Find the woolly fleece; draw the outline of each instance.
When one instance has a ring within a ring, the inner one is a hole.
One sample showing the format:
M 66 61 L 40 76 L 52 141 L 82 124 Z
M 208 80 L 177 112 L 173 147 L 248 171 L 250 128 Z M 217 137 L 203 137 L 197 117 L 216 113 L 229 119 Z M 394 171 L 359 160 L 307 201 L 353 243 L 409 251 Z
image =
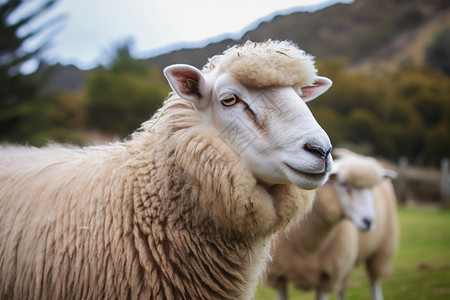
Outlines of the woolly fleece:
M 216 68 L 230 72 L 233 77 L 248 87 L 258 88 L 272 86 L 288 86 L 299 87 L 312 86 L 317 76 L 317 70 L 314 65 L 314 58 L 300 49 L 293 43 L 286 41 L 274 41 L 270 40 L 262 43 L 255 43 L 248 41 L 242 45 L 237 45 L 228 49 L 221 55 L 214 56 L 204 68 L 204 72 L 210 71 Z
M 0 153 L 0 299 L 251 299 L 266 262 L 273 233 L 296 220 L 310 208 L 314 192 L 302 190 L 290 184 L 265 187 L 257 182 L 243 160 L 220 139 L 218 131 L 206 125 L 188 101 L 172 96 L 164 104 L 157 114 L 126 142 L 80 149 L 52 146 L 41 149 L 25 147 L 1 147 Z

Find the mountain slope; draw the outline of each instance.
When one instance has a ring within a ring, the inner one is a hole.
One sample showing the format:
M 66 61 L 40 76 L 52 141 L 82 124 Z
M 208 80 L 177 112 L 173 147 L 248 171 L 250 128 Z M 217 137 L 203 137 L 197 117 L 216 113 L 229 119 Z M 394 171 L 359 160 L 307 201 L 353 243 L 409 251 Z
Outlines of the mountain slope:
M 384 61 L 387 53 L 392 58 L 388 64 L 404 63 L 399 57 L 403 56 L 405 50 L 417 63 L 423 56 L 424 48 L 434 34 L 448 24 L 448 14 L 450 10 L 450 3 L 445 0 L 426 1 L 422 0 L 357 0 L 351 4 L 336 4 L 313 13 L 305 12 L 299 12 L 284 16 L 278 16 L 269 22 L 263 22 L 255 29 L 245 33 L 239 41 L 225 40 L 221 42 L 211 44 L 202 49 L 183 49 L 149 59 L 150 62 L 162 68 L 173 63 L 187 63 L 199 67 L 206 63 L 206 58 L 221 52 L 230 45 L 250 39 L 254 41 L 263 41 L 269 39 L 286 39 L 294 41 L 303 49 L 315 55 L 319 61 L 332 57 L 339 56 L 347 58 L 352 65 L 369 68 L 369 65 Z M 417 42 L 417 36 L 421 42 Z
M 421 25 L 416 28 L 410 30 L 406 30 L 395 37 L 387 44 L 381 47 L 372 55 L 366 58 L 359 63 L 354 65 L 354 69 L 372 72 L 392 72 L 399 68 L 411 65 L 418 65 L 423 63 L 428 45 L 432 42 L 434 38 L 441 30 L 450 26 L 450 9 L 446 9 L 436 15 L 432 18 L 428 19 Z

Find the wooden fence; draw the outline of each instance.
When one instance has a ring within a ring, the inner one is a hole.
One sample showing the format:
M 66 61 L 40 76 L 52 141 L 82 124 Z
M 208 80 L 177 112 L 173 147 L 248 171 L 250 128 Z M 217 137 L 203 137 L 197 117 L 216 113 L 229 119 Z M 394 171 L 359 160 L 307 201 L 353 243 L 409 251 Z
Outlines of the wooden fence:
M 408 165 L 408 160 L 405 158 L 400 158 L 397 171 L 398 171 L 398 177 L 394 182 L 398 198 L 400 203 L 406 203 L 411 201 L 418 202 L 426 202 L 436 204 L 441 204 L 450 207 L 450 187 L 449 164 L 449 159 L 445 158 L 441 160 L 440 171 L 434 170 L 430 170 L 419 168 L 415 168 Z

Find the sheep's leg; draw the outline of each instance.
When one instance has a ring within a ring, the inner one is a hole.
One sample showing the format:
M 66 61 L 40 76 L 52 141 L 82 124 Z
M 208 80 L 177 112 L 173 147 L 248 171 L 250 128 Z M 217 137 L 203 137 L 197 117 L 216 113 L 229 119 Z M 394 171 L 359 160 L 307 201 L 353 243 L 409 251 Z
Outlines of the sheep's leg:
M 372 299 L 375 300 L 384 300 L 380 281 L 378 280 L 372 280 L 371 283 Z
M 345 300 L 346 298 L 346 286 L 344 283 L 344 286 L 340 289 L 339 290 L 337 293 L 337 299 L 340 300 Z
M 286 300 L 288 299 L 287 288 L 287 283 L 288 282 L 284 281 L 282 283 L 277 286 L 277 300 Z
M 330 299 L 328 297 L 328 293 L 319 286 L 317 289 L 316 296 L 316 300 L 326 300 Z
M 337 299 L 340 300 L 344 300 L 346 299 L 346 295 L 347 281 L 349 277 L 350 273 L 343 278 L 341 285 L 337 294 Z

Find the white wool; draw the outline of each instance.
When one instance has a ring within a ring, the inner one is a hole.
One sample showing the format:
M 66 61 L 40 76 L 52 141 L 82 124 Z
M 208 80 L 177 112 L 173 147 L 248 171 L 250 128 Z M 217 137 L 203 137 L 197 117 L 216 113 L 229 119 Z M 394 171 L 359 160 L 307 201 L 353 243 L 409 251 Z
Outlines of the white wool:
M 245 85 L 252 87 L 258 88 L 270 86 L 289 86 L 300 87 L 311 86 L 314 82 L 317 76 L 317 70 L 314 65 L 314 58 L 300 49 L 294 44 L 288 41 L 274 41 L 270 40 L 262 43 L 255 43 L 248 41 L 242 45 L 237 45 L 228 49 L 221 55 L 214 56 L 204 68 L 204 73 L 216 68 L 220 68 L 231 73 L 233 77 Z

